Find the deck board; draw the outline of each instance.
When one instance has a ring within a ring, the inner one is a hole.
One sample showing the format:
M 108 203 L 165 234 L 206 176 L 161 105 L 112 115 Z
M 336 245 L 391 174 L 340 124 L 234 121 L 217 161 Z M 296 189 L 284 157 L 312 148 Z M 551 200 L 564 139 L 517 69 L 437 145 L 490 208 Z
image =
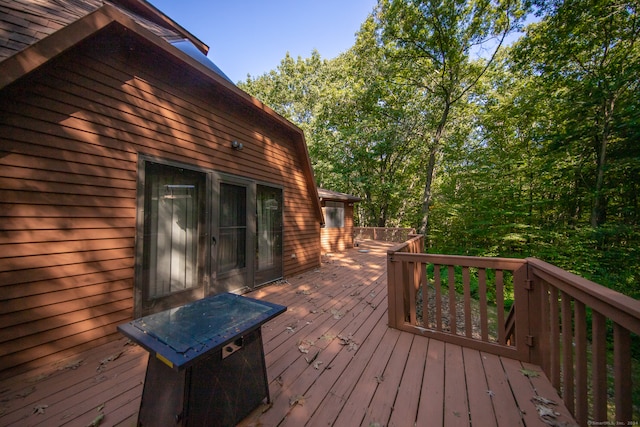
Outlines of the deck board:
M 410 351 L 399 386 L 396 400 L 393 407 L 388 425 L 400 427 L 407 426 L 411 426 L 415 424 L 419 402 L 420 391 L 424 377 L 424 372 L 426 356 L 430 339 L 420 336 L 414 336 Z
M 469 402 L 470 418 L 472 419 L 495 420 L 496 418 L 492 401 L 492 397 L 495 393 L 488 386 L 481 353 L 467 348 L 463 348 L 464 366 L 467 384 Z
M 366 241 L 364 246 L 324 259 L 322 267 L 254 291 L 248 296 L 286 305 L 288 310 L 263 326 L 263 338 L 272 403 L 262 405 L 241 422 L 239 426 L 391 426 L 510 425 L 547 426 L 538 416 L 533 398 L 540 395 L 560 404 L 553 409 L 563 415 L 557 421 L 574 423 L 557 393 L 539 367 L 388 328 L 386 288 L 386 251 L 390 245 Z M 102 426 L 132 426 L 136 424 L 148 355 L 141 347 L 128 345 L 124 338 L 46 367 L 0 381 L 0 426 L 86 426 L 103 413 Z M 34 406 L 45 405 L 41 414 L 34 414 Z M 523 369 L 540 373 L 529 376 L 523 375 Z

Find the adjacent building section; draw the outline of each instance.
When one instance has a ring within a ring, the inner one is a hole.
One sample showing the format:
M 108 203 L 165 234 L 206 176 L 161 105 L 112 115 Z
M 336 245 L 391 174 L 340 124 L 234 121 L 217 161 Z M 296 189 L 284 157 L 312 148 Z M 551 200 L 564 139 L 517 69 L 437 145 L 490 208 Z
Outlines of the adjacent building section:
M 341 251 L 354 246 L 354 229 L 353 225 L 354 203 L 358 202 L 362 199 L 358 197 L 342 193 L 319 188 L 318 191 L 325 220 L 325 225 L 321 231 L 321 237 L 322 253 L 328 253 Z

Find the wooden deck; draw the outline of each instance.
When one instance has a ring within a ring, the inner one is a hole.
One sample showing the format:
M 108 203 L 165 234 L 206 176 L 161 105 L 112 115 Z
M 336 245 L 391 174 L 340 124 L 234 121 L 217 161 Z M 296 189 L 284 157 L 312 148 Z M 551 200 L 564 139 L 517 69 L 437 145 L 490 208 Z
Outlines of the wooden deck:
M 242 421 L 241 426 L 415 426 L 518 426 L 570 425 L 575 423 L 550 383 L 538 367 L 389 328 L 387 324 L 386 251 L 390 246 L 377 242 L 366 242 L 358 248 L 325 258 L 321 269 L 305 273 L 254 292 L 250 296 L 289 306 L 288 311 L 262 327 L 272 402 L 259 408 Z M 104 425 L 134 426 L 141 395 L 147 353 L 122 339 L 45 368 L 0 382 L 0 426 L 65 425 L 71 426 Z M 539 410 L 554 413 L 556 418 L 541 419 Z

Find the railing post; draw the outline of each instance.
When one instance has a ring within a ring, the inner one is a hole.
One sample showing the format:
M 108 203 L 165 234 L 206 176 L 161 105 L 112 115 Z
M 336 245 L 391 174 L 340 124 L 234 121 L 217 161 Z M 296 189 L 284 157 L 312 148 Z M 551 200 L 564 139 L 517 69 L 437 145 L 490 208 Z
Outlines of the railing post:
M 516 320 L 515 324 L 516 338 L 516 347 L 522 361 L 531 362 L 533 349 L 536 344 L 536 339 L 537 335 L 532 331 L 532 321 L 535 316 L 531 316 L 531 305 L 530 297 L 532 293 L 528 288 L 528 263 L 524 263 L 513 272 L 515 307 L 515 314 Z M 529 337 L 534 337 L 532 344 Z
M 387 277 L 388 299 L 388 308 L 389 326 L 394 328 L 401 329 L 405 321 L 405 307 L 404 284 L 407 279 L 405 272 L 405 267 L 403 262 L 395 260 L 394 257 L 395 252 L 389 251 L 387 254 Z
M 396 278 L 396 271 L 395 266 L 398 262 L 393 260 L 393 256 L 394 252 L 388 250 L 387 255 L 387 286 L 388 308 L 388 326 L 392 328 L 398 328 L 398 325 L 396 323 L 396 294 L 395 290 Z
M 543 365 L 543 356 L 542 352 L 544 347 L 544 340 L 547 339 L 546 332 L 543 331 L 543 325 L 544 321 L 543 316 L 544 310 L 542 296 L 543 289 L 541 283 L 536 281 L 531 271 L 531 268 L 528 259 L 523 267 L 523 286 L 527 291 L 525 298 L 527 302 L 527 311 L 526 315 L 527 321 L 528 335 L 533 338 L 533 344 L 528 350 L 530 362 L 539 365 Z

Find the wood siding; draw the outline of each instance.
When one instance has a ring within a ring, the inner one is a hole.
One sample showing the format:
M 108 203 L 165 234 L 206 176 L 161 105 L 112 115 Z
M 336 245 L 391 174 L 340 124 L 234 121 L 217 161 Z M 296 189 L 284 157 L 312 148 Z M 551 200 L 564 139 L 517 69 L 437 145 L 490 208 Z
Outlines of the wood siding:
M 254 108 L 243 106 L 197 72 L 180 65 L 155 47 L 115 26 L 80 44 L 29 76 L 4 89 L 0 95 L 0 341 L 0 367 L 22 369 L 76 352 L 117 337 L 115 326 L 132 318 L 138 154 L 144 154 L 284 187 L 284 271 L 286 277 L 320 265 L 319 223 L 304 172 L 305 165 L 294 145 L 303 142 L 293 132 Z M 231 149 L 233 139 L 244 144 L 240 153 Z
M 353 225 L 353 214 L 354 208 L 352 203 L 344 202 L 344 227 L 334 228 L 329 228 L 325 227 L 321 229 L 321 240 L 322 252 L 325 253 L 340 252 L 353 247 L 354 243 L 353 234 L 354 230 Z

